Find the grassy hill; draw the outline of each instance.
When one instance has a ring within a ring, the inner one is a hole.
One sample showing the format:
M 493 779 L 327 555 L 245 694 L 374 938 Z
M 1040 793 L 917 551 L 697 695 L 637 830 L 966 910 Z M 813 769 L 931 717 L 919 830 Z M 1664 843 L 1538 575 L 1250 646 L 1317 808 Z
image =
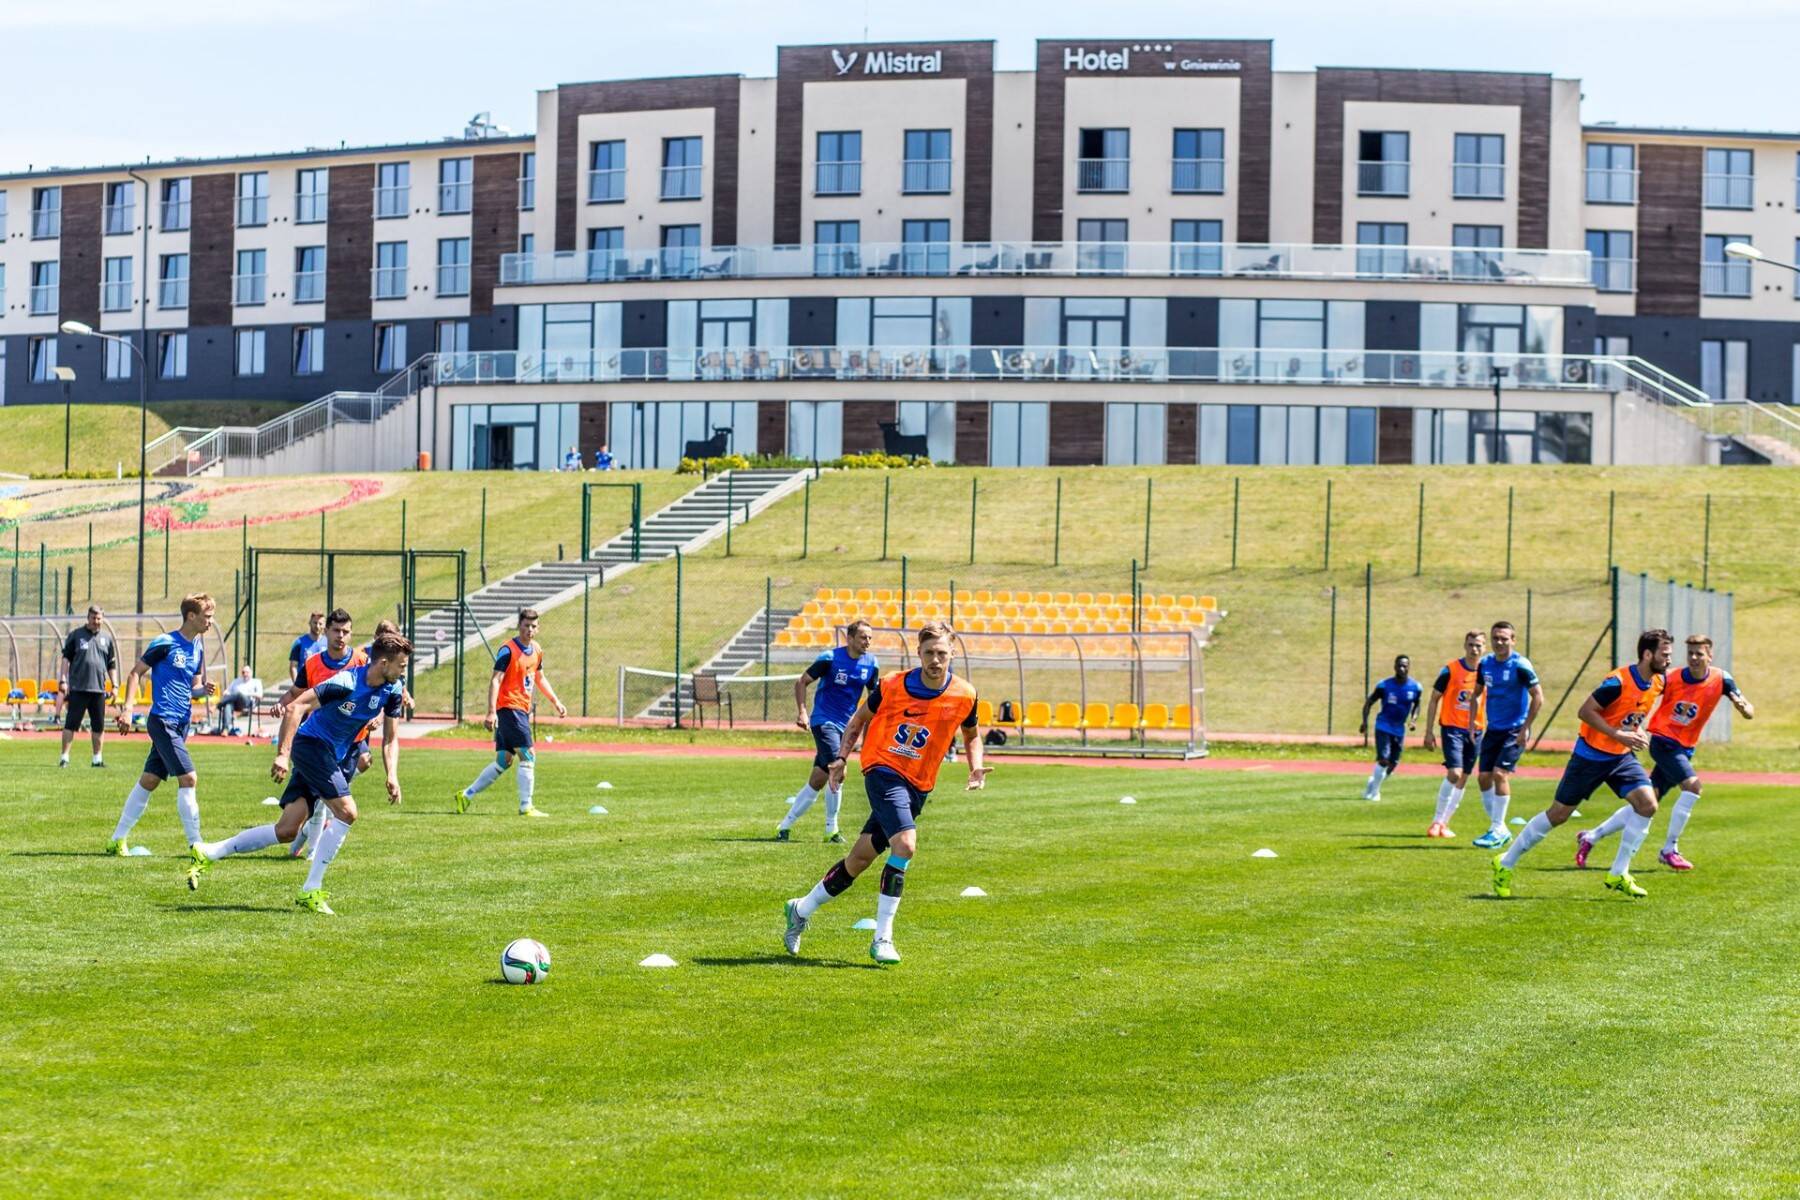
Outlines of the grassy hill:
M 135 469 L 138 460 L 139 408 L 134 404 L 77 404 L 69 407 L 69 469 L 77 473 L 112 471 L 121 465 L 127 473 Z M 0 406 L 0 472 L 41 476 L 62 472 L 64 461 L 65 412 L 62 404 Z M 181 425 L 209 427 L 224 424 L 259 424 L 295 406 L 279 402 L 231 401 L 178 401 L 150 404 L 148 419 L 149 440 Z

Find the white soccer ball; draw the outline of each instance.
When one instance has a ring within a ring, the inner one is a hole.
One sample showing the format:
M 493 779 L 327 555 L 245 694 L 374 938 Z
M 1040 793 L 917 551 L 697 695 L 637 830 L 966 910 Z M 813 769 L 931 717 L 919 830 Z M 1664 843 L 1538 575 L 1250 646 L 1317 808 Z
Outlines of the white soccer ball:
M 504 981 L 514 984 L 532 984 L 542 981 L 548 974 L 551 963 L 549 950 L 537 941 L 526 937 L 512 941 L 506 946 L 501 955 L 501 970 Z

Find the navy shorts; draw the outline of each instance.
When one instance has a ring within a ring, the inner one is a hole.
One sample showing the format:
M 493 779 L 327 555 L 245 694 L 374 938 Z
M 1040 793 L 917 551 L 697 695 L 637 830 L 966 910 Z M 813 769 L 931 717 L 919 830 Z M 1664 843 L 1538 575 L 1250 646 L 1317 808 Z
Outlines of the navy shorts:
M 1404 734 L 1389 733 L 1378 728 L 1375 732 L 1375 741 L 1376 761 L 1396 766 L 1402 755 L 1404 747 Z
M 828 770 L 832 761 L 840 756 L 843 728 L 830 725 L 812 725 L 810 729 L 816 749 L 813 765 L 820 770 Z
M 1515 769 L 1524 749 L 1522 736 L 1524 727 L 1516 727 L 1509 729 L 1487 729 L 1481 739 L 1478 761 L 1479 770 L 1484 773 L 1497 770 L 1509 773 Z
M 340 761 L 340 770 L 346 782 L 351 782 L 361 772 L 360 761 L 361 755 L 365 752 L 372 753 L 369 742 L 359 742 L 353 744 L 352 748 Z
M 1467 772 L 1475 768 L 1478 755 L 1478 747 L 1469 730 L 1463 727 L 1440 727 L 1439 733 L 1442 740 L 1443 759 L 1446 769 Z
M 1592 759 L 1573 752 L 1555 791 L 1554 802 L 1571 808 L 1586 800 L 1603 784 L 1610 787 L 1618 797 L 1623 798 L 1631 791 L 1649 784 L 1649 779 L 1635 755 L 1628 753 L 1603 759 Z
M 1686 779 L 1697 776 L 1697 772 L 1692 762 L 1693 750 L 1672 739 L 1657 735 L 1651 735 L 1649 750 L 1654 765 L 1651 781 L 1659 798 L 1670 790 L 1677 789 Z
M 288 781 L 280 800 L 282 808 L 295 801 L 306 801 L 310 813 L 315 802 L 330 798 L 348 796 L 350 792 L 348 779 L 344 773 L 344 765 L 330 744 L 320 739 L 307 736 L 296 736 L 292 748 Z
M 886 848 L 891 839 L 903 831 L 913 829 L 929 795 L 919 790 L 896 773 L 877 766 L 864 774 L 865 790 L 871 805 L 871 815 L 861 832 L 870 835 L 878 852 Z
M 153 713 L 146 716 L 145 726 L 151 742 L 151 748 L 145 762 L 143 772 L 166 780 L 195 772 L 195 768 L 185 744 L 188 725 L 174 726 Z
M 103 729 L 105 702 L 102 693 L 93 691 L 70 691 L 67 695 L 63 729 L 73 733 L 80 729 L 83 716 L 87 718 L 90 730 L 97 733 Z
M 533 745 L 529 713 L 523 710 L 508 708 L 498 709 L 495 731 L 495 747 L 497 751 L 506 752 L 530 751 Z

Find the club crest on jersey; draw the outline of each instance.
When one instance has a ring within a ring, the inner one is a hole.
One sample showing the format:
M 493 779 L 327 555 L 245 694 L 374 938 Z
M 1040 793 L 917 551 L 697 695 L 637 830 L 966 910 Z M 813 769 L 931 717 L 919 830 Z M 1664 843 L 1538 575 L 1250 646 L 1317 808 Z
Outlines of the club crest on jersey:
M 839 686 L 844 686 L 848 684 L 849 678 L 848 671 L 840 670 L 834 674 L 834 685 Z

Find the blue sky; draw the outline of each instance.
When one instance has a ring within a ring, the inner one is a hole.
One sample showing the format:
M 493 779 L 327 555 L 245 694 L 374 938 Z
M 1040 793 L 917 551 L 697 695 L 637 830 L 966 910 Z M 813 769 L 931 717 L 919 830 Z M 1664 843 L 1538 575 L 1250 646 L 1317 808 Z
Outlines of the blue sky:
M 313 0 L 278 6 L 259 0 L 86 0 L 78 4 L 0 0 L 0 30 L 12 68 L 0 76 L 0 110 L 10 114 L 0 141 L 0 170 L 418 140 L 455 133 L 480 109 L 517 131 L 533 127 L 535 90 L 560 82 L 669 74 L 773 74 L 777 44 L 842 41 L 879 40 L 994 38 L 1000 69 L 1028 69 L 1036 37 L 1272 37 L 1278 70 L 1340 65 L 1539 71 L 1583 79 L 1587 120 L 1800 132 L 1800 88 L 1794 84 L 1793 57 L 1800 40 L 1798 0 L 1513 0 L 1476 7 L 1439 0 L 1392 0 L 1376 5 L 1280 0 L 1225 6 L 1131 0 L 1032 0 L 1030 4 L 934 0 L 787 0 L 771 4 L 694 0 L 677 5 L 598 3 L 475 3 L 465 0 Z

